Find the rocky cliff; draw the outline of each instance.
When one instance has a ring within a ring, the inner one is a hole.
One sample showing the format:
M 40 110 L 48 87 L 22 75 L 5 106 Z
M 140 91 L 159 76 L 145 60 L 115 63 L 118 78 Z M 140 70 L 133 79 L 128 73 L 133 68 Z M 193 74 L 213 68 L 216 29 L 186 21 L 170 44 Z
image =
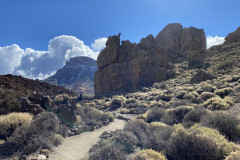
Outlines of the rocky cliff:
M 65 66 L 61 69 L 57 71 L 54 75 L 45 80 L 49 83 L 57 85 L 64 86 L 69 89 L 71 89 L 77 92 L 82 92 L 88 94 L 92 93 L 93 95 L 93 89 L 94 73 L 96 72 L 97 68 L 97 64 L 95 60 L 91 58 L 82 56 L 80 57 L 75 57 L 66 62 Z
M 204 30 L 192 27 L 188 28 L 183 28 L 181 24 L 168 24 L 154 39 L 153 35 L 150 35 L 142 39 L 139 44 L 132 43 L 128 41 L 122 41 L 120 45 L 120 34 L 116 36 L 109 36 L 109 37 L 106 43 L 106 47 L 99 55 L 97 61 L 98 71 L 95 73 L 94 84 L 95 95 L 110 94 L 114 92 L 124 92 L 138 89 L 139 87 L 146 86 L 159 81 L 165 80 L 174 76 L 173 67 L 172 63 L 179 60 L 193 57 L 202 50 L 206 50 L 206 39 Z

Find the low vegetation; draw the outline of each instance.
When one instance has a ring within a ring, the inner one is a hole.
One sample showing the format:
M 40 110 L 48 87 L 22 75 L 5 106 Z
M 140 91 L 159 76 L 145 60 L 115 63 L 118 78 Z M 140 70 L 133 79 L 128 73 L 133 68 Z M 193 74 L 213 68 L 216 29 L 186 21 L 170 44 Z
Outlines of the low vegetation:
M 8 140 L 6 139 L 13 133 L 16 128 L 22 126 L 22 125 L 26 125 L 30 123 L 33 117 L 31 114 L 27 113 L 16 113 L 12 112 L 14 113 L 8 113 L 10 114 L 0 116 L 0 139 Z

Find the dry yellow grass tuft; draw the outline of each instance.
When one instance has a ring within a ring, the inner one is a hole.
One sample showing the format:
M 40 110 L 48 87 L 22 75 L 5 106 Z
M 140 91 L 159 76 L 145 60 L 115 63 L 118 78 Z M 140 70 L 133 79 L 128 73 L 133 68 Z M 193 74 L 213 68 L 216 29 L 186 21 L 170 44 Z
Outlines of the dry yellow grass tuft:
M 0 135 L 4 136 L 5 137 L 9 136 L 10 132 L 13 132 L 18 126 L 30 123 L 33 117 L 30 113 L 16 113 L 15 112 L 5 115 L 0 116 Z

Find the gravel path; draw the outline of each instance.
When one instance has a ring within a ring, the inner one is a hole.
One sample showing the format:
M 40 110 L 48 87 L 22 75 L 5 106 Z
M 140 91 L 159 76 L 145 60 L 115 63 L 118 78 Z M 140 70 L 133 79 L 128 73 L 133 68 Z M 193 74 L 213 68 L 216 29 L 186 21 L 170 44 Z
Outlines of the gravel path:
M 117 119 L 115 119 L 115 121 L 106 126 L 100 128 L 91 132 L 86 132 L 82 133 L 79 135 L 66 138 L 60 146 L 56 147 L 54 152 L 52 153 L 48 159 L 49 160 L 80 160 L 84 155 L 88 154 L 88 152 L 92 145 L 96 143 L 99 139 L 99 136 L 105 131 L 113 131 L 117 129 L 123 129 L 124 125 L 125 125 L 126 121 Z

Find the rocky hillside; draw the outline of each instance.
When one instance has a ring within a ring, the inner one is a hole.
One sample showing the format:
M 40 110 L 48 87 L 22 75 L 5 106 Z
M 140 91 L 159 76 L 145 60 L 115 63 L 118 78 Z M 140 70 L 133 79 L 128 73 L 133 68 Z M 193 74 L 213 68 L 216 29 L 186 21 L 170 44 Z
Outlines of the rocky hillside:
M 53 97 L 58 94 L 63 94 L 74 95 L 74 93 L 69 90 L 62 87 L 57 87 L 49 84 L 45 82 L 41 82 L 36 80 L 33 80 L 21 77 L 22 76 L 16 76 L 8 74 L 9 75 L 0 75 L 0 85 L 1 89 L 6 89 L 11 90 L 15 92 L 17 92 L 21 94 L 21 96 L 28 96 L 32 95 L 36 93 L 40 93 L 47 96 Z
M 94 73 L 95 73 L 97 69 L 97 65 L 95 60 L 91 58 L 82 56 L 80 57 L 75 57 L 66 62 L 65 66 L 59 70 L 52 76 L 45 80 L 44 81 L 54 85 L 65 86 L 65 87 L 74 91 L 78 93 L 82 92 L 86 94 L 93 94 L 93 89 Z
M 101 137 L 100 141 L 90 149 L 88 160 L 97 159 L 107 159 L 107 154 L 109 159 L 134 159 L 132 160 L 147 159 L 176 160 L 186 160 L 190 159 L 199 160 L 240 160 L 240 149 L 239 144 L 240 132 L 239 128 L 240 124 L 240 41 L 239 29 L 225 37 L 225 43 L 220 45 L 211 47 L 202 54 L 202 58 L 196 58 L 184 59 L 178 62 L 173 63 L 173 70 L 176 76 L 170 79 L 155 83 L 149 87 L 143 87 L 139 90 L 135 92 L 121 93 L 115 94 L 85 102 L 82 105 L 95 107 L 102 110 L 110 110 L 119 113 L 119 118 L 124 117 L 120 113 L 129 116 L 129 113 L 137 117 L 126 124 L 123 130 L 104 133 Z
M 143 86 L 145 86 L 164 80 L 174 77 L 173 63 L 187 59 L 194 58 L 197 54 L 206 49 L 206 38 L 203 29 L 197 29 L 193 27 L 185 28 L 180 24 L 174 24 L 176 23 L 167 25 L 156 37 L 150 35 L 142 39 L 139 44 L 132 43 L 128 41 L 122 41 L 120 45 L 120 34 L 117 36 L 110 36 L 107 41 L 106 47 L 99 55 L 97 60 L 98 70 L 95 74 L 94 87 L 95 91 L 95 95 L 110 94 L 116 92 L 133 91 Z

